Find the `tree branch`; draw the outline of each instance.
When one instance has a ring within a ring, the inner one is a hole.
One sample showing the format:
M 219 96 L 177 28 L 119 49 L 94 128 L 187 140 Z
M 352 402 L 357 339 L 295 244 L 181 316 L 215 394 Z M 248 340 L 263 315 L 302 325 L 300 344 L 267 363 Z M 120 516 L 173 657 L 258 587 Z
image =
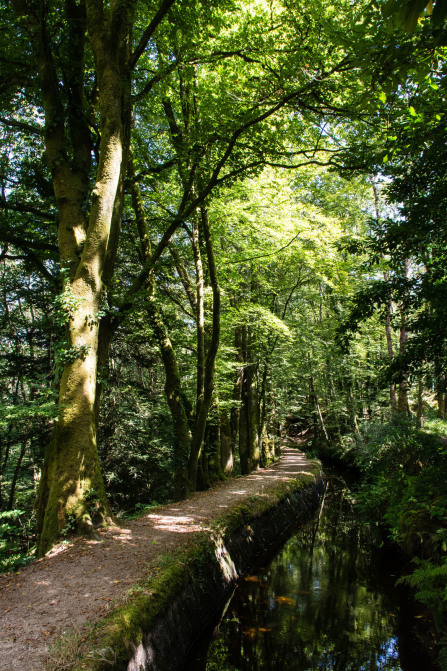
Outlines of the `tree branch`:
M 31 205 L 23 204 L 17 204 L 11 203 L 2 197 L 0 197 L 0 209 L 19 212 L 24 213 L 32 214 L 38 217 L 48 221 L 55 221 L 55 217 L 53 217 L 47 212 L 41 210 Z
M 0 116 L 0 122 L 4 125 L 22 130 L 36 135 L 43 136 L 44 134 L 44 129 L 33 125 L 11 119 L 7 119 Z
M 49 252 L 58 255 L 58 249 L 57 245 L 53 245 L 42 241 L 32 241 L 10 234 L 0 230 L 0 240 L 13 245 L 19 249 L 22 249 L 23 251 L 28 252 L 31 250 L 39 250 Z
M 150 39 L 158 26 L 176 0 L 163 0 L 157 12 L 141 37 L 138 45 L 129 60 L 128 66 L 130 70 L 134 69 L 139 59 L 145 50 Z
M 178 61 L 176 60 L 171 64 L 162 72 L 160 72 L 149 80 L 140 92 L 139 92 L 133 96 L 133 101 L 139 101 L 150 92 L 155 85 L 161 81 L 166 77 L 172 72 L 173 72 L 178 65 Z
M 176 158 L 172 158 L 162 164 L 157 165 L 152 167 L 148 167 L 140 171 L 135 177 L 135 181 L 139 182 L 146 176 L 153 174 L 159 174 L 168 168 L 173 167 L 176 163 Z

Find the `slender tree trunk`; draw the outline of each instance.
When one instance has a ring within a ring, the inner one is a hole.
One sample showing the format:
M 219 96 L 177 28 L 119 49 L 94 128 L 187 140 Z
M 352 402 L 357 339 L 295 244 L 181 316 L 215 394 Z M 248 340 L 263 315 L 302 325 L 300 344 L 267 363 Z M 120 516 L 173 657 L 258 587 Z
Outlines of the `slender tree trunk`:
M 387 347 L 388 355 L 390 362 L 394 359 L 394 355 L 391 331 L 392 309 L 392 302 L 390 298 L 386 305 L 386 313 L 385 330 Z M 397 411 L 396 386 L 393 381 L 390 385 L 389 393 L 390 399 L 390 406 L 392 411 Z M 385 281 L 388 281 L 388 273 L 384 272 L 384 277 Z
M 12 510 L 14 505 L 15 491 L 22 462 L 28 445 L 30 432 L 31 428 L 31 424 L 27 423 L 25 427 L 25 435 L 22 441 L 21 448 L 19 456 L 17 463 L 15 467 L 10 489 L 7 510 Z
M 218 422 L 214 424 L 208 423 L 205 435 L 206 436 L 205 440 L 208 469 L 209 484 L 213 484 L 219 481 L 225 480 L 225 476 L 221 464 L 221 450 L 220 427 Z
M 259 418 L 258 437 L 258 441 L 260 448 L 260 465 L 265 466 L 270 460 L 268 434 L 266 425 L 267 403 L 266 394 L 267 396 L 267 383 L 268 367 L 266 362 L 264 362 L 261 384 L 259 395 Z
M 234 334 L 234 347 L 235 347 L 238 366 L 234 383 L 232 396 L 233 404 L 230 415 L 231 441 L 233 450 L 236 450 L 239 438 L 240 418 L 243 372 L 242 335 L 241 327 L 236 327 Z
M 205 322 L 204 299 L 204 277 L 200 246 L 198 224 L 198 211 L 194 219 L 192 234 L 192 245 L 196 271 L 196 334 L 197 352 L 196 375 L 196 414 L 199 415 L 204 400 L 205 368 Z
M 311 413 L 313 418 L 314 430 L 316 434 L 324 435 L 327 442 L 329 442 L 329 437 L 326 428 L 315 388 L 310 356 L 308 354 L 308 363 L 310 372 L 309 379 L 309 397 L 311 408 Z
M 438 405 L 437 413 L 438 417 L 442 419 L 445 419 L 446 415 L 446 394 L 442 392 L 438 392 L 437 397 L 437 407 Z
M 174 350 L 166 328 L 157 309 L 153 284 L 148 298 L 147 307 L 148 316 L 160 348 L 165 372 L 165 393 L 172 419 L 175 439 L 174 454 L 174 496 L 176 500 L 184 499 L 189 491 L 189 484 L 187 466 L 190 450 L 191 435 L 188 423 L 188 414 L 181 388 L 181 382 Z
M 401 379 L 398 385 L 397 411 L 402 414 L 410 414 L 408 400 L 408 381 L 406 375 L 402 374 Z M 408 335 L 405 326 L 403 325 L 400 332 L 400 344 L 399 348 L 401 355 L 405 350 L 405 346 L 407 339 Z
M 350 426 L 350 430 L 357 432 L 359 431 L 358 421 L 355 409 L 355 405 L 353 395 L 353 387 L 351 379 L 346 380 L 346 404 L 347 412 L 349 419 Z
M 257 364 L 252 360 L 253 356 L 251 344 L 251 336 L 248 328 L 245 325 L 242 329 L 242 351 L 244 362 L 241 398 L 241 404 L 239 426 L 239 446 L 241 469 L 241 474 L 247 474 L 258 467 L 260 462 L 259 423 L 259 402 L 258 375 Z
M 434 362 L 435 391 L 436 395 L 437 405 L 437 416 L 442 419 L 445 419 L 446 413 L 446 377 L 442 369 L 442 365 L 440 361 L 439 357 L 437 357 Z
M 221 299 L 210 229 L 206 207 L 201 207 L 201 220 L 203 236 L 205 243 L 208 270 L 213 296 L 212 319 L 212 329 L 210 341 L 206 356 L 203 381 L 203 400 L 198 410 L 193 434 L 191 442 L 191 448 L 188 466 L 189 480 L 191 491 L 195 491 L 197 474 L 197 464 L 203 440 L 207 419 L 213 396 L 215 363 L 220 339 L 220 321 Z
M 5 451 L 2 455 L 2 450 L 0 446 L 0 512 L 3 508 L 3 474 L 4 474 L 9 460 L 10 452 L 13 441 L 12 436 L 11 437 L 13 427 L 12 423 L 9 423 L 6 431 L 4 437 L 3 443 L 5 447 Z M 16 405 L 19 391 L 20 382 L 20 378 L 17 378 L 12 395 L 12 405 Z M 0 437 L 0 441 L 1 441 L 3 437 Z
M 417 409 L 417 426 L 421 429 L 424 425 L 424 411 L 423 388 L 423 379 L 421 375 L 418 380 L 418 386 Z
M 157 305 L 154 275 L 152 271 L 147 280 L 147 298 L 145 305 L 150 323 L 161 353 L 165 374 L 165 386 L 164 391 L 172 419 L 175 443 L 174 448 L 174 498 L 179 501 L 187 496 L 189 489 L 187 466 L 190 450 L 191 434 L 189 424 L 190 412 L 182 386 L 175 352 L 167 329 Z M 151 258 L 151 248 L 148 229 L 139 185 L 136 180 L 132 157 L 130 158 L 128 167 L 129 171 L 131 196 L 140 240 L 140 256 L 144 264 Z
M 388 354 L 390 362 L 394 359 L 393 346 L 391 332 L 392 307 L 392 303 L 391 299 L 387 301 L 386 308 L 386 315 L 385 330 Z M 372 187 L 374 196 L 376 221 L 380 226 L 380 196 L 378 187 L 373 175 L 369 176 Z M 392 411 L 397 411 L 397 406 L 396 391 L 394 381 L 390 385 L 389 393 L 390 399 L 390 406 Z M 383 275 L 386 282 L 389 280 L 388 272 L 384 272 Z
M 222 470 L 225 475 L 229 475 L 232 473 L 234 464 L 233 451 L 234 443 L 232 439 L 231 420 L 228 412 L 219 409 L 219 429 L 220 451 L 220 461 Z
M 398 388 L 397 411 L 402 414 L 407 414 L 409 417 L 411 414 L 408 401 L 408 380 L 405 372 L 401 371 L 400 379 Z M 406 345 L 408 338 L 407 324 L 406 309 L 404 303 L 402 306 L 402 311 L 400 332 L 399 345 L 399 355 L 404 357 L 406 350 Z M 408 278 L 409 274 L 409 262 L 407 258 L 405 261 L 405 277 Z

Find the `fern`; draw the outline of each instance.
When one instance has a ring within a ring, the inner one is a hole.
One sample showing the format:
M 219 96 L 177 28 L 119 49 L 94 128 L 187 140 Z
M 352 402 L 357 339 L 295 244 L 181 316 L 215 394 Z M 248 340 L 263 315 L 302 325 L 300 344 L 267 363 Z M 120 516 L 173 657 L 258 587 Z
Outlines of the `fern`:
M 438 657 L 438 661 L 441 671 L 447 671 L 447 639 L 442 639 L 441 644 L 440 651 Z

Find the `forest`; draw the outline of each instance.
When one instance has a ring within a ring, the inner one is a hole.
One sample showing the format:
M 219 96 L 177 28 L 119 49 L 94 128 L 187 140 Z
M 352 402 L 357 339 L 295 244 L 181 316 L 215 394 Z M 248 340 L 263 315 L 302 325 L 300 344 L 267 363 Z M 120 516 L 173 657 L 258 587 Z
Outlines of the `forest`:
M 278 458 L 285 435 L 306 440 L 306 449 L 350 466 L 361 478 L 357 504 L 415 559 L 408 580 L 443 632 L 446 614 L 447 480 L 446 364 L 447 308 L 447 115 L 447 3 L 443 0 L 176 0 L 16 0 L 1 2 L 0 99 L 0 426 L 0 554 L 3 570 L 16 570 L 72 533 L 86 533 L 116 517 L 135 514 L 152 505 L 183 498 L 232 475 L 245 474 Z

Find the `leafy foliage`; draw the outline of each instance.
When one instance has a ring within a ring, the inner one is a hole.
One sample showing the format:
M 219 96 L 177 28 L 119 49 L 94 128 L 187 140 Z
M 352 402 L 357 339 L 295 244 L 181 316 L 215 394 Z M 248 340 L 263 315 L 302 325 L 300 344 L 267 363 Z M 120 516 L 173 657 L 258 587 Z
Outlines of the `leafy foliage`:
M 398 417 L 391 423 L 366 425 L 357 435 L 352 437 L 350 448 L 354 453 L 356 463 L 362 474 L 362 480 L 357 497 L 359 507 L 368 518 L 382 522 L 388 530 L 391 538 L 403 547 L 408 557 L 412 557 L 414 567 L 410 574 L 399 579 L 414 588 L 417 599 L 430 608 L 439 634 L 443 633 L 447 609 L 446 601 L 447 579 L 446 552 L 447 548 L 447 532 L 445 523 L 447 519 L 447 453 L 444 436 L 446 429 L 445 423 L 431 422 L 431 433 L 415 428 L 414 423 Z

